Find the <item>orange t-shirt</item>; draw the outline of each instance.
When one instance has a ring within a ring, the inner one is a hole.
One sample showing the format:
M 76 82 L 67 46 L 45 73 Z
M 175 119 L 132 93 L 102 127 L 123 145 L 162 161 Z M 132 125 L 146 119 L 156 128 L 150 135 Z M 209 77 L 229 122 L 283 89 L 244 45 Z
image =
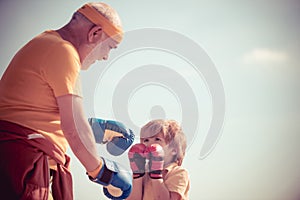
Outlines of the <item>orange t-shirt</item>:
M 189 199 L 188 194 L 188 192 L 190 188 L 190 183 L 189 176 L 187 170 L 182 167 L 183 166 L 179 166 L 175 163 L 173 163 L 169 165 L 164 169 L 163 178 L 165 186 L 168 188 L 169 192 L 174 192 L 178 193 L 181 197 L 181 200 L 187 200 Z M 144 183 L 143 200 L 152 200 L 155 198 L 153 197 L 152 184 L 148 181 L 150 181 L 150 177 L 149 176 L 145 176 L 143 182 L 144 180 Z
M 80 59 L 78 53 L 72 44 L 62 39 L 58 33 L 54 31 L 45 31 L 33 39 L 17 52 L 7 68 L 1 79 L 0 86 L 0 119 L 16 123 L 34 130 L 43 135 L 55 144 L 65 153 L 67 148 L 67 143 L 60 126 L 60 120 L 59 109 L 56 101 L 56 97 L 68 94 L 81 95 L 79 79 L 80 63 Z

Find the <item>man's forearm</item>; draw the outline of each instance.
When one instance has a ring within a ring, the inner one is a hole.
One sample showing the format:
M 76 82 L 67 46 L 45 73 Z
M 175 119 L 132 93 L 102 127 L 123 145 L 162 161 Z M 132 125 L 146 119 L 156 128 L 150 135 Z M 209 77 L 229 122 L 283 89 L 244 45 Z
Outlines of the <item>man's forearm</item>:
M 72 128 L 69 122 L 68 126 L 63 129 L 64 134 L 74 154 L 79 160 L 81 162 L 88 172 L 94 171 L 100 164 L 100 158 L 97 153 L 93 136 L 89 131 L 82 128 L 78 128 L 78 121 Z
M 94 171 L 101 164 L 101 160 L 97 152 L 95 141 L 92 131 L 84 114 L 82 105 L 82 101 L 81 97 L 76 96 L 72 95 L 67 95 L 56 98 L 59 106 L 61 119 L 61 127 L 68 142 L 72 150 L 75 155 L 85 167 L 87 171 Z

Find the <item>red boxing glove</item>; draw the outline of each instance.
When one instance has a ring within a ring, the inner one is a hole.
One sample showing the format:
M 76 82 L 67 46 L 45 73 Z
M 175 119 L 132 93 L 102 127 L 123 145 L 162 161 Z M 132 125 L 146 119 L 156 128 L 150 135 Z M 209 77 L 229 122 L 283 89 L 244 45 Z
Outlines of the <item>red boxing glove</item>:
M 149 159 L 149 176 L 153 179 L 158 179 L 162 178 L 162 173 L 164 166 L 164 151 L 162 147 L 158 144 L 152 144 L 146 148 L 145 153 L 146 154 L 148 159 Z
M 130 166 L 132 170 L 134 179 L 144 176 L 145 172 L 145 168 L 146 158 L 144 152 L 146 148 L 145 144 L 139 143 L 134 145 L 129 149 L 128 155 L 130 162 Z

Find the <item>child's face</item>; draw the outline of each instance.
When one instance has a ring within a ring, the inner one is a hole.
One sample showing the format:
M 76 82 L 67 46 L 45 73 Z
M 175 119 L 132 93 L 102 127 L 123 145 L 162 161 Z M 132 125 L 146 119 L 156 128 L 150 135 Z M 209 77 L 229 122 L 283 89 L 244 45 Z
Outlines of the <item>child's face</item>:
M 165 140 L 164 137 L 163 133 L 159 133 L 155 135 L 150 137 L 144 138 L 141 139 L 142 143 L 146 145 L 147 146 L 149 146 L 153 144 L 158 144 L 163 147 L 165 147 L 167 145 Z
M 146 138 L 142 138 L 141 141 L 141 142 L 147 146 L 149 146 L 153 144 L 158 144 L 163 147 L 164 153 L 165 154 L 164 159 L 165 165 L 167 165 L 173 162 L 173 158 L 174 152 L 173 148 L 170 148 L 170 147 L 166 142 L 164 138 L 164 137 L 163 133 L 159 133 L 151 137 Z

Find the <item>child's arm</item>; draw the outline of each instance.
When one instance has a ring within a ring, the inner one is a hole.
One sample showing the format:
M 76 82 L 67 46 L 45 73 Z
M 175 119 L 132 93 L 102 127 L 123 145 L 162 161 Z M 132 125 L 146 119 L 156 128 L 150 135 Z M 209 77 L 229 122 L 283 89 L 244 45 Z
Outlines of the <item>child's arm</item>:
M 126 200 L 140 200 L 142 199 L 143 183 L 143 178 L 141 177 L 142 178 L 133 179 L 133 189 L 130 195 Z
M 175 200 L 179 200 L 182 198 L 181 197 L 178 193 L 174 192 L 170 192 L 168 188 L 166 186 L 164 182 L 163 176 L 164 162 L 164 153 L 163 149 L 160 145 L 156 144 L 154 144 L 148 147 L 147 146 L 145 153 L 149 159 L 149 170 L 150 182 L 148 183 L 152 184 L 152 191 L 154 198 L 154 199 Z

